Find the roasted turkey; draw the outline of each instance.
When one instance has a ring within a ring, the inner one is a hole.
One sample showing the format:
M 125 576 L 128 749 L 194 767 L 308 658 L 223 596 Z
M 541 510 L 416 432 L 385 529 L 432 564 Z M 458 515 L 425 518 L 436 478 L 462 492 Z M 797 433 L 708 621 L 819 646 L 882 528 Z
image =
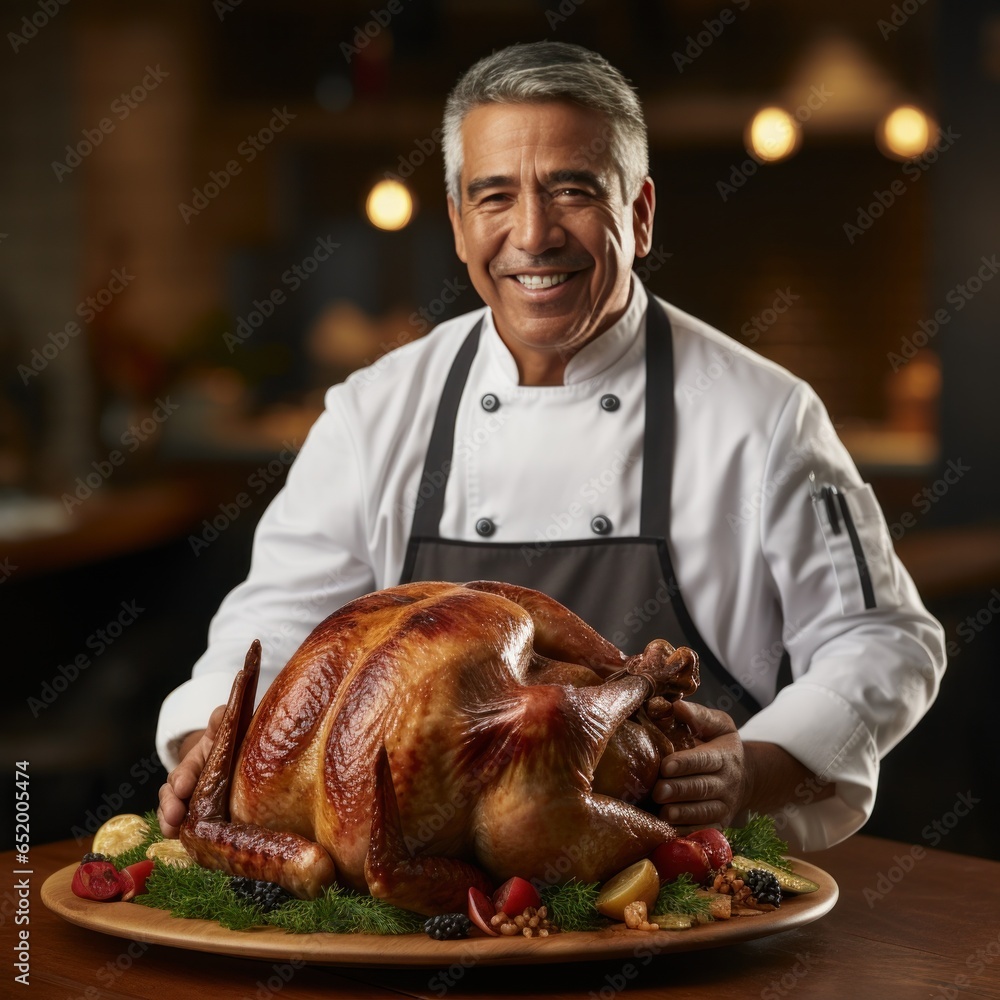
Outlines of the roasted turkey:
M 672 827 L 645 807 L 663 755 L 690 742 L 690 734 L 672 719 L 672 702 L 697 689 L 698 663 L 695 652 L 656 639 L 639 655 L 627 657 L 565 607 L 537 591 L 495 582 L 454 583 L 411 583 L 372 593 L 345 605 L 314 629 L 253 710 L 261 647 L 255 641 L 233 686 L 227 712 L 179 833 L 187 851 L 200 865 L 278 883 L 301 898 L 313 898 L 334 881 L 424 914 L 463 910 L 470 885 L 485 891 L 514 874 L 530 879 L 602 881 L 676 835 Z

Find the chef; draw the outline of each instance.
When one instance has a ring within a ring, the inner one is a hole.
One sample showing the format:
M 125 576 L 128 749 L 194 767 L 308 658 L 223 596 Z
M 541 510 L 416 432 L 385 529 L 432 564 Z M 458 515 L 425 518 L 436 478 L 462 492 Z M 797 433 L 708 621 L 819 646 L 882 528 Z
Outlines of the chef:
M 252 638 L 264 643 L 263 690 L 319 620 L 358 595 L 408 581 L 497 579 L 541 589 L 568 606 L 629 654 L 658 637 L 698 651 L 703 681 L 696 701 L 677 710 L 705 742 L 665 758 L 654 794 L 664 819 L 682 827 L 734 822 L 749 809 L 776 814 L 782 834 L 798 849 L 821 849 L 857 831 L 872 811 L 881 757 L 913 727 L 934 699 L 945 664 L 943 634 L 895 556 L 880 508 L 838 439 L 816 394 L 801 380 L 646 290 L 631 266 L 651 250 L 655 204 L 642 111 L 631 86 L 601 56 L 577 46 L 544 42 L 508 47 L 480 61 L 463 76 L 446 103 L 443 141 L 449 209 L 456 249 L 486 307 L 450 321 L 328 390 L 326 406 L 257 529 L 249 578 L 226 598 L 212 623 L 207 651 L 162 707 L 157 736 L 159 756 L 174 767 L 160 794 L 160 820 L 166 835 L 174 835 L 222 714 L 220 708 Z

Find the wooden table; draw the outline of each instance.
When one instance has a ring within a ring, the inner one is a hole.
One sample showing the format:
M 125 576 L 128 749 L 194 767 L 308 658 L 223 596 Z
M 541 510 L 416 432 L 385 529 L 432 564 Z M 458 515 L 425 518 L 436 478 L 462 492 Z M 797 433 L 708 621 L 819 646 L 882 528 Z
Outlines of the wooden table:
M 53 872 L 79 858 L 82 848 L 72 841 L 32 847 L 29 883 L 30 985 L 24 996 L 65 1000 L 132 997 L 177 1000 L 188 998 L 267 1000 L 283 993 L 287 998 L 492 997 L 575 997 L 608 1000 L 622 993 L 629 1000 L 668 996 L 673 1000 L 855 998 L 879 1000 L 1000 998 L 1000 863 L 859 835 L 833 849 L 804 857 L 835 876 L 842 894 L 832 912 L 814 923 L 766 938 L 708 951 L 664 954 L 626 969 L 623 961 L 580 962 L 572 965 L 428 970 L 340 969 L 224 957 L 110 937 L 69 924 L 43 907 L 39 897 L 42 882 Z M 0 995 L 17 996 L 12 957 L 20 925 L 15 925 L 18 875 L 8 874 L 0 898 L 4 980 Z M 17 869 L 12 852 L 4 852 L 0 870 L 11 874 Z

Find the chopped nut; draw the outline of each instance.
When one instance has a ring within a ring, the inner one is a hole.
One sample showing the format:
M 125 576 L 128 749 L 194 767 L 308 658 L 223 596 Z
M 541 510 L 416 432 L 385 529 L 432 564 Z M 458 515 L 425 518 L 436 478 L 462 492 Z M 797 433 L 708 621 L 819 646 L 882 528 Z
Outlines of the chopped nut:
M 647 914 L 647 907 L 644 901 L 638 900 L 627 904 L 624 908 L 624 918 L 626 925 L 630 928 L 637 928 L 646 920 Z
M 547 913 L 547 908 L 543 906 L 538 908 L 528 907 L 521 913 L 512 917 L 502 912 L 496 914 L 490 919 L 491 926 L 498 928 L 501 935 L 508 936 L 540 937 L 553 935 L 560 932 L 559 927 L 548 920 Z

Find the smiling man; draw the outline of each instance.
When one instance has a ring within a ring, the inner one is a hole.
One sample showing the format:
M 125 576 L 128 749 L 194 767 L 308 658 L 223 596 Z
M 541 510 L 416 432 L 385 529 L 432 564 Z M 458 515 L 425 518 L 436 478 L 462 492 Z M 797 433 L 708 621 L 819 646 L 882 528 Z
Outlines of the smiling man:
M 536 104 L 486 104 L 467 112 L 462 123 L 460 181 L 448 201 L 458 255 L 467 265 L 476 290 L 490 308 L 498 334 L 517 361 L 522 385 L 561 385 L 568 358 L 620 319 L 629 303 L 632 262 L 650 251 L 654 205 L 653 183 L 647 176 L 638 180 L 638 192 L 627 189 L 602 137 L 608 125 L 605 114 L 565 101 Z
M 631 269 L 651 248 L 655 204 L 641 104 L 623 76 L 595 52 L 555 42 L 505 48 L 471 67 L 451 93 L 445 110 L 444 151 L 449 210 L 457 251 L 486 307 L 452 320 L 328 391 L 327 405 L 257 531 L 251 572 L 213 619 L 209 647 L 188 680 L 163 703 L 157 740 L 162 759 L 178 763 L 161 791 L 160 820 L 167 835 L 176 830 L 218 724 L 218 709 L 205 731 L 205 706 L 223 703 L 252 638 L 263 640 L 265 686 L 320 620 L 362 593 L 414 580 L 498 580 L 546 591 L 631 655 L 659 638 L 695 649 L 702 664 L 697 704 L 681 703 L 674 711 L 698 733 L 702 745 L 664 757 L 659 781 L 635 793 L 674 825 L 728 824 L 749 809 L 782 813 L 782 833 L 798 848 L 819 850 L 861 827 L 873 806 L 880 758 L 919 720 L 935 696 L 945 663 L 942 628 L 927 612 L 893 550 L 883 518 L 812 389 L 791 374 L 647 291 Z

